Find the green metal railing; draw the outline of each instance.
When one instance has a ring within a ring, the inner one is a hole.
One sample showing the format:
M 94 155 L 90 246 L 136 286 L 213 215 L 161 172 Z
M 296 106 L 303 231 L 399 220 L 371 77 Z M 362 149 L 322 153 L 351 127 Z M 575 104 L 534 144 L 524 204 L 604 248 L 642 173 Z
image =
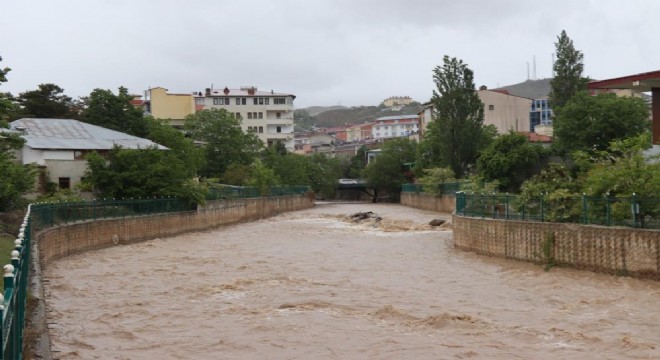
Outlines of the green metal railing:
M 0 337 L 2 344 L 2 350 L 0 353 L 0 359 L 5 359 L 20 360 L 22 357 L 23 339 L 27 301 L 27 290 L 29 270 L 30 253 L 31 225 L 30 217 L 31 211 L 31 206 L 29 206 L 21 226 L 18 237 L 15 242 L 15 250 L 12 251 L 11 265 L 5 265 L 3 268 L 4 275 L 3 280 L 4 290 L 0 298 L 0 306 L 2 309 L 2 324 Z
M 439 193 L 445 195 L 453 195 L 457 192 L 461 190 L 466 186 L 467 182 L 453 182 L 451 183 L 446 183 L 438 184 L 439 189 Z M 402 192 L 409 192 L 418 193 L 425 192 L 424 187 L 420 184 L 416 184 L 408 183 L 402 185 Z
M 189 203 L 178 198 L 139 198 L 137 199 L 105 199 L 88 201 L 43 203 L 33 204 L 31 216 L 32 226 L 36 231 L 47 227 L 75 222 L 101 219 L 129 217 L 159 213 L 182 212 L 196 209 L 196 205 Z
M 210 188 L 206 195 L 206 200 L 234 199 L 239 198 L 246 198 L 269 197 L 276 196 L 299 195 L 304 194 L 310 190 L 309 186 L 277 186 L 264 188 L 254 187 L 224 186 L 222 187 Z
M 482 195 L 469 195 L 459 191 L 456 195 L 456 214 L 461 216 L 515 220 L 576 223 L 609 226 L 622 226 L 652 229 L 660 229 L 660 197 L 641 197 L 634 195 L 629 197 L 597 196 L 575 196 L 557 197 L 539 196 L 524 200 L 520 196 L 504 194 Z

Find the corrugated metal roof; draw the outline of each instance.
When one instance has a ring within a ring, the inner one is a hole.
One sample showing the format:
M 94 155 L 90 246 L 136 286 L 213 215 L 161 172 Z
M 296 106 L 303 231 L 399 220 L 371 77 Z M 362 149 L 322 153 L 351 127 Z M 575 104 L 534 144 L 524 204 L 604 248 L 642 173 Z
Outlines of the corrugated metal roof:
M 146 139 L 71 119 L 23 118 L 10 123 L 10 129 L 22 132 L 27 146 L 36 149 L 101 150 L 108 150 L 117 145 L 127 149 L 137 149 L 155 146 L 164 151 L 168 148 Z

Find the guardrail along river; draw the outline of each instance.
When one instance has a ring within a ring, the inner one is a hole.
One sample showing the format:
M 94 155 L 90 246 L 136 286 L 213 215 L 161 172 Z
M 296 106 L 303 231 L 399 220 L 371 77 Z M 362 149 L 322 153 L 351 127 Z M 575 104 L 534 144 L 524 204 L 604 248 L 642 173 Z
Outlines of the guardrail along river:
M 486 257 L 453 249 L 451 227 L 426 225 L 434 218 L 450 219 L 449 214 L 440 214 L 394 205 L 372 204 L 319 204 L 313 209 L 289 213 L 264 220 L 130 245 L 122 245 L 69 257 L 50 264 L 45 272 L 54 357 L 65 359 L 551 359 L 660 359 L 660 283 L 559 268 L 544 273 L 542 266 Z M 346 216 L 367 210 L 382 218 L 353 223 Z

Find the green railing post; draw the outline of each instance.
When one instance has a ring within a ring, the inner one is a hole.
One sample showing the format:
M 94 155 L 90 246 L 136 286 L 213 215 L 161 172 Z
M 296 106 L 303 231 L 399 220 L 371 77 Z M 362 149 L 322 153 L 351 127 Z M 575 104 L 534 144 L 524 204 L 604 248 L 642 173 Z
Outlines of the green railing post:
M 93 220 L 96 220 L 96 200 L 94 197 L 93 202 Z
M 632 193 L 631 204 L 631 209 L 633 221 L 633 227 L 637 228 L 639 219 L 638 220 L 639 214 L 639 206 L 636 193 Z
M 544 201 L 544 197 L 542 194 L 540 197 L 540 221 L 543 222 L 544 222 L 544 208 L 545 204 Z
M 587 204 L 586 193 L 583 193 L 582 196 L 582 223 L 587 225 L 588 221 L 587 208 Z
M 610 199 L 610 195 L 608 192 L 605 196 L 606 206 L 606 222 L 607 226 L 612 226 L 611 211 Z

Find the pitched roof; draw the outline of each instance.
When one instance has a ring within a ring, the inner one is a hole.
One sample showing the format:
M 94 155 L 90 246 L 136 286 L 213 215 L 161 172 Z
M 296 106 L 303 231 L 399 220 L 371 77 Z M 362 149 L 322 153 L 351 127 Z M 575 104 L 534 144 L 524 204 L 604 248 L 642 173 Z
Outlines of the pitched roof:
M 84 150 L 108 150 L 117 145 L 127 149 L 142 149 L 153 146 L 163 150 L 168 148 L 146 139 L 71 119 L 23 118 L 10 123 L 10 129 L 20 131 L 26 141 L 26 145 L 35 149 Z
M 395 120 L 417 119 L 419 119 L 419 115 L 413 114 L 415 115 L 402 115 L 388 116 L 377 118 L 376 121 Z

